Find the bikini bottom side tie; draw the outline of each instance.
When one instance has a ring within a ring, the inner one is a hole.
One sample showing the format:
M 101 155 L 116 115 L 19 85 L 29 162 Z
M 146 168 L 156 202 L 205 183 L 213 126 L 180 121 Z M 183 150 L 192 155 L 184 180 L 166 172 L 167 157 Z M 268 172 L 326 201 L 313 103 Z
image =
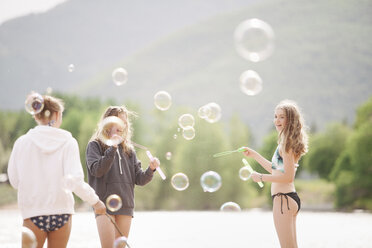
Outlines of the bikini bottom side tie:
M 287 201 L 287 209 L 290 210 L 289 206 L 288 197 L 288 196 L 292 198 L 297 204 L 298 205 L 298 209 L 297 213 L 299 211 L 301 206 L 300 199 L 297 193 L 295 192 L 283 193 L 279 192 L 279 193 L 272 195 L 272 199 L 273 201 L 276 196 L 280 196 L 281 200 L 281 212 L 283 215 L 283 208 L 282 210 L 283 200 L 283 195 Z

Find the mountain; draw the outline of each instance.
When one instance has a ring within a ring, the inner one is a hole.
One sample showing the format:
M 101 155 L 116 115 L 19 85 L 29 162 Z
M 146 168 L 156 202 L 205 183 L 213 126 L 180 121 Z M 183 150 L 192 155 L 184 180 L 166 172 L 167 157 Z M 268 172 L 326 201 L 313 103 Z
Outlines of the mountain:
M 192 107 L 194 116 L 199 107 L 209 102 L 217 102 L 222 107 L 223 121 L 227 121 L 236 112 L 250 126 L 256 137 L 261 137 L 272 127 L 273 109 L 280 100 L 288 98 L 297 101 L 302 108 L 308 124 L 322 128 L 327 123 L 333 121 L 353 121 L 356 107 L 372 95 L 372 5 L 371 1 L 360 1 L 356 4 L 350 0 L 308 1 L 222 1 L 164 1 L 154 3 L 141 1 L 98 1 L 76 0 L 62 5 L 46 14 L 19 19 L 0 26 L 0 71 L 1 93 L 0 108 L 20 108 L 25 95 L 32 89 L 42 91 L 49 87 L 84 96 L 114 97 L 122 102 L 133 101 L 147 109 L 153 109 L 153 95 L 161 89 L 171 93 L 173 104 Z M 258 63 L 249 62 L 238 55 L 234 46 L 233 33 L 238 24 L 249 18 L 258 18 L 270 24 L 275 32 L 275 50 L 271 57 Z M 254 70 L 263 78 L 263 91 L 255 96 L 247 96 L 239 90 L 239 75 L 248 68 Z M 127 83 L 119 87 L 112 83 L 111 74 L 116 67 L 125 67 L 130 77 Z M 72 62 L 75 66 L 75 71 L 69 74 L 67 67 Z
M 199 1 L 195 0 L 181 1 L 162 0 L 156 1 L 149 1 L 109 0 L 105 1 L 95 0 L 70 0 L 45 13 L 35 15 L 35 14 L 9 21 L 0 26 L 0 108 L 12 109 L 21 107 L 26 94 L 31 90 L 44 91 L 48 87 L 61 91 L 71 91 L 72 87 L 89 78 L 98 72 L 108 68 L 122 59 L 147 46 L 153 42 L 179 29 L 215 15 L 249 5 L 253 0 L 211 0 Z M 68 73 L 68 67 L 71 63 L 75 65 L 75 73 Z

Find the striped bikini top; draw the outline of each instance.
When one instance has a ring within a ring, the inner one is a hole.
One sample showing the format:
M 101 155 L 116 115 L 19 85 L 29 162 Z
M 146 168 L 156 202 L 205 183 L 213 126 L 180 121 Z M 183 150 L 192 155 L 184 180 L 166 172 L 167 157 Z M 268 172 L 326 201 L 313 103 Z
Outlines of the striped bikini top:
M 284 167 L 283 158 L 280 156 L 279 151 L 279 146 L 278 146 L 272 158 L 272 169 L 274 170 L 278 170 L 284 173 Z M 295 164 L 295 172 L 299 166 L 298 164 Z

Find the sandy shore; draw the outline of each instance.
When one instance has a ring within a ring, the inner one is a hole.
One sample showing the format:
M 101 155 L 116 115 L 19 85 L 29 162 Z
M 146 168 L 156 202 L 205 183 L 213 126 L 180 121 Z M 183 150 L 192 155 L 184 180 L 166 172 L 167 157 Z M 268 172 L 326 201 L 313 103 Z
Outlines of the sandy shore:
M 262 211 L 257 209 L 237 213 L 219 212 L 202 212 L 198 211 L 182 212 L 136 212 L 129 239 L 130 244 L 132 248 L 232 248 L 259 247 L 279 247 L 270 211 Z M 371 247 L 372 241 L 371 229 L 372 221 L 372 214 L 364 213 L 313 212 L 303 211 L 298 215 L 297 227 L 299 247 L 311 248 L 316 247 L 332 248 Z M 78 212 L 73 217 L 73 226 L 68 248 L 88 248 L 100 247 L 98 235 L 93 212 L 87 211 Z M 0 241 L 1 247 L 20 247 L 20 237 L 22 219 L 18 210 L 12 209 L 0 209 L 0 216 Z

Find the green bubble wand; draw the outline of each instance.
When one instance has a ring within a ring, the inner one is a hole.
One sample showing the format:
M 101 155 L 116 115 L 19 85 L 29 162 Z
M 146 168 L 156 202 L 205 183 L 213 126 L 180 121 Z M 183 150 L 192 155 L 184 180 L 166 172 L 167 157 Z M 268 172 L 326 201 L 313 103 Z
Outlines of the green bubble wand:
M 240 148 L 232 151 L 226 151 L 214 154 L 213 157 L 218 157 L 232 154 L 233 153 L 240 152 L 244 152 L 245 150 L 245 148 L 243 147 Z

